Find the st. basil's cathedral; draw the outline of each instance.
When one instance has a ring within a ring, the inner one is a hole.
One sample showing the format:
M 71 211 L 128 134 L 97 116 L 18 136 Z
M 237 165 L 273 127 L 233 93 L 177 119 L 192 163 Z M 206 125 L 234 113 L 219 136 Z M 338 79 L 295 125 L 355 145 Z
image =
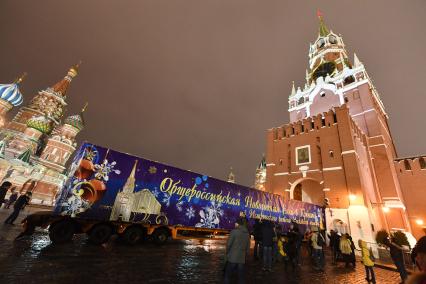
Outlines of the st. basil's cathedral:
M 14 107 L 20 106 L 23 102 L 23 96 L 19 88 L 24 76 L 9 84 L 0 84 L 0 181 L 10 181 L 18 192 L 24 193 L 28 190 L 32 191 L 32 203 L 50 206 L 54 204 L 56 196 L 66 180 L 65 171 L 65 164 L 76 149 L 76 136 L 84 127 L 83 110 L 79 114 L 68 116 L 63 120 L 66 105 L 67 92 L 71 82 L 78 74 L 78 65 L 70 68 L 65 77 L 51 87 L 38 92 L 27 106 L 22 106 L 11 121 L 7 121 L 6 114 Z

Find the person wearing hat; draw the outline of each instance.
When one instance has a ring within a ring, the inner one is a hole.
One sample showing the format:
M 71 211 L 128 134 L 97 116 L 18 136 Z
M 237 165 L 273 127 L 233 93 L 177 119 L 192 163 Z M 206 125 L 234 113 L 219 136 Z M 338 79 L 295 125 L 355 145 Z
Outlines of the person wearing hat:
M 11 214 L 5 221 L 4 223 L 13 225 L 13 223 L 19 215 L 20 211 L 25 208 L 25 207 L 29 202 L 31 198 L 32 194 L 31 192 L 27 192 L 26 194 L 22 195 L 18 198 L 14 204 L 14 210 Z
M 232 230 L 228 238 L 226 249 L 226 257 L 225 278 L 224 283 L 230 283 L 230 280 L 235 270 L 239 271 L 238 272 L 238 283 L 245 283 L 245 266 L 246 256 L 249 255 L 250 247 L 250 236 L 247 228 L 245 219 L 239 218 L 235 224 L 235 229 Z
M 418 273 L 413 274 L 407 279 L 406 283 L 409 284 L 425 284 L 426 282 L 426 236 L 422 236 L 417 242 L 415 246 L 412 251 L 411 256 L 413 261 L 416 265 L 419 271 Z

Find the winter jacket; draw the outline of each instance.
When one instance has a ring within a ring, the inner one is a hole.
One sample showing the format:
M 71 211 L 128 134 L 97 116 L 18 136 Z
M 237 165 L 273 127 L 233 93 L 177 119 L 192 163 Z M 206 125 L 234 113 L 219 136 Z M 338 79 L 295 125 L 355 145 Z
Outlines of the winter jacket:
M 319 246 L 318 243 L 318 238 L 323 238 L 323 237 L 320 233 L 316 232 L 314 232 L 311 237 L 312 247 L 313 249 L 318 250 L 322 250 L 322 246 Z
M 346 238 L 342 237 L 340 241 L 340 250 L 342 254 L 348 255 L 352 254 L 352 250 L 350 241 Z
M 7 189 L 0 187 L 0 205 L 4 202 L 6 194 L 8 190 L 9 189 Z
M 285 244 L 285 240 L 284 243 L 280 238 L 278 241 L 278 250 L 279 254 L 283 257 L 286 257 L 287 255 L 284 249 Z
M 248 255 L 250 250 L 250 236 L 248 231 L 245 226 L 241 225 L 231 231 L 228 239 L 226 249 L 226 253 L 227 261 L 231 263 L 236 263 L 243 264 L 245 263 L 246 255 Z
M 359 245 L 361 249 L 362 257 L 362 263 L 366 266 L 372 267 L 375 264 L 374 261 L 372 261 L 370 254 L 370 252 L 365 241 L 361 240 L 359 240 Z
M 14 204 L 14 210 L 20 210 L 22 209 L 29 203 L 30 199 L 27 195 L 21 195 L 16 201 Z
M 272 224 L 265 222 L 262 227 L 262 243 L 264 247 L 272 247 L 274 242 L 273 240 L 275 236 L 275 233 L 273 229 Z

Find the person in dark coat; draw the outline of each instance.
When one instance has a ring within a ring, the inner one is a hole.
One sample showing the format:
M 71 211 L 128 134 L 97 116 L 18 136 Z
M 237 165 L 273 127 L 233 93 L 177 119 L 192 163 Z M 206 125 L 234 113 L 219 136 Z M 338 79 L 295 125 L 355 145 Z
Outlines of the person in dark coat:
M 332 264 L 336 264 L 338 251 L 338 246 L 337 242 L 339 242 L 337 233 L 333 230 L 330 230 L 330 234 L 327 235 L 329 239 L 329 244 L 332 251 Z
M 256 260 L 263 255 L 262 248 L 263 250 L 262 243 L 262 223 L 260 220 L 256 219 L 253 228 L 253 234 L 255 242 L 254 247 L 254 259 Z
M 297 257 L 298 257 L 297 253 L 298 247 L 299 238 L 299 234 L 297 233 L 293 230 L 291 230 L 288 234 L 288 241 L 285 245 L 285 251 L 288 257 L 288 261 L 291 265 L 293 271 L 295 271 L 296 266 L 298 263 Z
M 25 208 L 25 207 L 29 202 L 31 198 L 32 194 L 31 192 L 27 192 L 25 195 L 21 195 L 16 201 L 14 205 L 14 210 L 11 214 L 5 221 L 4 223 L 7 224 L 12 224 L 13 226 L 13 223 L 19 215 L 20 211 Z
M 408 276 L 404 263 L 403 248 L 396 244 L 394 241 L 389 238 L 385 239 L 385 245 L 389 247 L 391 257 L 400 275 L 403 284 L 407 278 Z
M 290 236 L 293 238 L 296 251 L 295 258 L 295 264 L 298 265 L 300 264 L 300 254 L 302 243 L 303 237 L 299 229 L 299 225 L 293 220 L 291 223 L 290 228 Z
M 7 192 L 12 185 L 10 182 L 6 181 L 7 182 L 3 182 L 0 187 L 0 208 L 5 201 L 5 197 Z
M 229 283 L 233 273 L 237 268 L 238 274 L 238 283 L 245 283 L 245 266 L 246 256 L 249 255 L 250 247 L 250 236 L 248 230 L 244 224 L 245 223 L 244 219 L 239 218 L 235 224 L 236 228 L 232 230 L 229 236 L 226 247 L 226 259 L 225 278 L 224 283 Z
M 263 256 L 263 270 L 270 271 L 272 271 L 272 249 L 273 251 L 275 233 L 273 227 L 273 226 L 270 221 L 264 221 L 263 225 L 262 226 L 262 234 Z
M 5 207 L 7 209 L 9 209 L 11 205 L 15 202 L 18 196 L 18 194 L 15 190 L 15 188 L 12 188 L 11 191 L 11 195 L 10 195 L 7 203 Z
M 352 264 L 353 268 L 356 268 L 356 263 L 355 250 L 356 248 L 352 238 L 347 232 L 346 235 L 346 236 L 350 243 L 351 249 L 350 262 Z

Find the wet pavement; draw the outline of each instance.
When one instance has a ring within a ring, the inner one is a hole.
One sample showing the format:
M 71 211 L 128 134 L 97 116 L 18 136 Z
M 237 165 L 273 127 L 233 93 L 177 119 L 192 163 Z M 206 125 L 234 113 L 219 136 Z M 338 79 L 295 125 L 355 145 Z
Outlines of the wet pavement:
M 148 242 L 134 247 L 130 247 L 112 240 L 104 246 L 95 246 L 87 243 L 84 235 L 77 236 L 72 243 L 56 246 L 51 244 L 46 231 L 37 231 L 33 237 L 19 241 L 12 241 L 20 231 L 20 226 L 3 225 L 3 221 L 11 211 L 0 208 L 0 283 L 150 283 L 222 283 L 222 270 L 224 263 L 223 256 L 225 248 L 225 240 L 187 241 L 172 241 L 160 247 Z M 327 263 L 325 272 L 314 272 L 305 257 L 305 262 L 295 273 L 285 272 L 282 263 L 277 263 L 271 273 L 262 272 L 260 263 L 250 260 L 246 269 L 248 283 L 368 283 L 364 280 L 365 274 L 363 266 L 358 264 L 356 269 L 344 269 L 341 265 L 337 267 Z M 377 283 L 399 283 L 398 273 L 376 268 Z M 24 216 L 29 212 L 24 212 Z

